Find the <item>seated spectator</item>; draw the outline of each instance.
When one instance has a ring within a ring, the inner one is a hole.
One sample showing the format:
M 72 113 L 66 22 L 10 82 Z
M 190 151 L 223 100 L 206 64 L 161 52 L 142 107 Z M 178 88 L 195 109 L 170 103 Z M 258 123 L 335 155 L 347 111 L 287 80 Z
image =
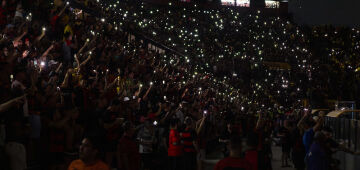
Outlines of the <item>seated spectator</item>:
M 80 146 L 79 153 L 79 159 L 73 161 L 68 168 L 68 170 L 109 170 L 109 167 L 104 162 L 99 159 L 101 142 L 99 138 L 95 136 L 90 136 L 84 138 Z

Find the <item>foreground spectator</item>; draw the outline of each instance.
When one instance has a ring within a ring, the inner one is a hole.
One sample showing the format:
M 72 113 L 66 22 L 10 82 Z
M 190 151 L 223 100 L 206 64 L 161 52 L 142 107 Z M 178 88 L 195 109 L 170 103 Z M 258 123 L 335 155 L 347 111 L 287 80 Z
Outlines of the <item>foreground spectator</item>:
M 178 121 L 177 119 L 173 119 L 170 123 L 170 124 L 169 145 L 168 150 L 169 161 L 170 165 L 169 169 L 174 170 L 178 170 L 182 169 L 181 166 L 183 165 L 182 160 L 183 152 L 183 148 L 181 142 L 180 135 L 177 129 L 178 129 Z
M 303 143 L 305 148 L 306 154 L 308 153 L 310 148 L 313 141 L 314 134 L 321 129 L 323 122 L 324 121 L 323 116 L 320 115 L 320 118 L 315 121 L 313 118 L 309 117 L 310 115 L 310 111 L 306 111 L 302 119 L 299 121 L 297 126 L 304 131 L 303 139 Z
M 242 154 L 242 141 L 240 137 L 238 136 L 233 136 L 230 140 L 230 156 L 226 158 L 223 159 L 216 164 L 214 170 L 221 170 L 234 169 L 253 170 L 251 163 L 249 163 L 246 159 L 241 156 Z
M 123 125 L 124 133 L 122 137 L 119 142 L 118 149 L 118 154 L 120 154 L 120 159 L 119 163 L 120 165 L 120 169 L 125 170 L 139 170 L 140 168 L 140 157 L 139 150 L 137 144 L 134 140 L 133 137 L 135 130 L 133 124 L 129 122 L 125 122 Z
M 153 149 L 153 145 L 154 145 L 156 141 L 155 134 L 155 130 L 152 123 L 151 124 L 150 120 L 145 120 L 144 125 L 140 130 L 138 134 L 137 133 L 137 138 L 140 144 L 139 145 L 139 151 L 141 155 L 142 159 L 143 168 L 146 169 L 154 170 L 155 168 L 153 165 L 152 161 L 154 157 Z
M 84 138 L 81 145 L 80 146 L 79 155 L 79 159 L 73 161 L 70 165 L 68 169 L 69 170 L 109 170 L 109 168 L 104 162 L 99 159 L 100 147 L 101 143 L 99 138 L 97 137 L 88 137 Z
M 184 149 L 184 160 L 185 164 L 184 165 L 184 169 L 191 170 L 196 170 L 197 166 L 197 160 L 196 155 L 197 157 L 198 148 L 196 140 L 196 133 L 193 127 L 193 122 L 191 118 L 190 117 L 186 117 L 185 120 L 185 126 L 186 126 L 183 132 L 181 133 L 180 134 L 182 141 Z
M 331 167 L 330 166 L 329 160 L 326 154 L 326 149 L 325 145 L 326 137 L 321 131 L 317 132 L 316 132 L 314 136 L 314 141 L 311 146 L 309 151 L 306 157 L 307 165 L 307 170 L 327 170 Z

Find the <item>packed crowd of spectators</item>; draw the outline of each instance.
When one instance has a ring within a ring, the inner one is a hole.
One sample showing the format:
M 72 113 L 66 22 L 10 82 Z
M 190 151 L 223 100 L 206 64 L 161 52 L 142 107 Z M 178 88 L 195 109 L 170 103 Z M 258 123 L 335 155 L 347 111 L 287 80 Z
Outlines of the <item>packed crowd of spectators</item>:
M 311 33 L 280 17 L 266 17 L 259 11 L 252 13 L 239 13 L 234 9 L 227 8 L 207 10 L 196 7 L 181 8 L 170 6 L 154 6 L 137 1 L 102 3 L 95 1 L 48 1 L 40 0 L 28 1 L 2 0 L 0 11 L 0 104 L 0 169 L 106 169 L 113 168 L 129 170 L 142 169 L 203 169 L 206 156 L 220 148 L 227 157 L 216 165 L 215 169 L 234 167 L 249 169 L 271 169 L 271 150 L 272 136 L 280 136 L 283 147 L 283 166 L 287 166 L 290 153 L 297 169 L 305 169 L 304 157 L 309 167 L 316 166 L 311 157 L 304 156 L 313 149 L 318 154 L 331 138 L 328 128 L 322 128 L 323 117 L 314 120 L 300 106 L 303 99 L 312 96 L 311 92 L 320 89 L 312 87 L 310 82 L 320 86 L 325 84 L 321 72 L 314 74 L 323 58 L 313 57 L 309 42 L 319 44 Z M 344 54 L 342 58 L 331 57 L 332 61 L 327 63 L 331 66 L 340 62 L 347 63 L 355 58 L 345 54 L 354 56 L 358 53 L 357 30 L 351 30 L 349 39 L 330 34 L 324 37 L 324 41 L 334 44 L 334 55 Z M 147 48 L 148 46 L 138 39 L 132 39 L 134 32 L 153 39 L 174 49 L 180 53 L 161 53 Z M 264 62 L 288 63 L 290 67 L 274 69 L 265 65 Z M 330 152 L 320 158 L 323 168 L 330 167 Z M 359 66 L 350 62 L 353 72 Z M 242 146 L 240 137 L 244 137 L 246 146 Z M 331 147 L 341 147 L 332 141 Z M 313 51 L 318 55 L 326 51 Z M 350 47 L 340 42 L 351 43 Z M 339 70 L 344 77 L 349 75 Z M 324 100 L 319 96 L 313 100 Z M 312 146 L 313 137 L 316 145 Z
M 314 69 L 310 62 L 312 55 L 310 51 L 306 36 L 300 28 L 284 18 L 267 16 L 258 11 L 247 13 L 228 8 L 210 9 L 205 9 L 195 6 L 191 8 L 181 7 L 170 4 L 166 6 L 156 6 L 139 1 L 131 2 L 114 5 L 110 4 L 116 12 L 111 20 L 117 23 L 124 24 L 154 39 L 175 49 L 184 55 L 177 57 L 181 62 L 177 65 L 183 68 L 190 67 L 188 71 L 193 74 L 198 73 L 209 75 L 211 83 L 216 85 L 224 83 L 238 91 L 231 90 L 230 99 L 238 100 L 242 105 L 254 101 L 259 101 L 258 106 L 271 106 L 277 102 L 290 105 L 303 96 L 309 87 L 310 72 Z M 263 61 L 289 63 L 292 69 L 283 66 L 272 68 L 263 64 Z M 229 96 L 230 92 L 226 90 L 216 92 L 221 95 Z M 162 60 L 170 65 L 174 59 L 170 57 Z

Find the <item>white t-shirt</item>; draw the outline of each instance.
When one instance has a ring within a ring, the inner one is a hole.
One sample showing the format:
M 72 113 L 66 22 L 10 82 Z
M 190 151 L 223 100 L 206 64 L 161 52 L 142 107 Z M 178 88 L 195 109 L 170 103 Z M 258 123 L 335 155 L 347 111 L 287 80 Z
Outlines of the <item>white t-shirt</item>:
M 26 150 L 23 144 L 22 144 L 15 142 L 10 142 L 5 145 L 5 152 L 9 159 L 10 168 L 13 170 L 25 170 L 27 166 L 26 161 Z
M 12 83 L 11 87 L 12 89 L 17 88 L 19 88 L 24 91 L 26 88 L 22 83 L 17 80 L 14 80 Z M 28 106 L 28 102 L 26 96 L 24 100 L 23 109 L 24 117 L 28 117 L 29 115 Z
M 153 133 L 148 129 L 145 127 L 143 127 L 139 132 L 137 136 L 137 139 L 144 142 L 155 142 L 155 137 Z M 150 144 L 147 145 L 141 144 L 139 146 L 139 152 L 142 153 L 152 153 L 153 151 L 152 145 Z
M 178 110 L 175 114 L 176 116 L 180 121 L 182 124 L 184 121 L 184 115 L 182 111 Z

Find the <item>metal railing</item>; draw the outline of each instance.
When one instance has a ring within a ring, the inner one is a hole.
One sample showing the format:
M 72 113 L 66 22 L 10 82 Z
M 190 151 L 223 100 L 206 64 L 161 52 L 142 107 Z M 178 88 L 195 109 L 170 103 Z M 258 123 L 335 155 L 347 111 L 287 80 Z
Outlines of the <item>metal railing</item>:
M 357 151 L 359 150 L 360 142 L 360 122 L 359 120 L 343 118 L 326 117 L 325 120 L 325 126 L 331 127 L 334 131 L 333 132 L 333 136 L 337 141 L 341 141 L 345 143 L 346 143 L 347 147 L 352 150 Z

